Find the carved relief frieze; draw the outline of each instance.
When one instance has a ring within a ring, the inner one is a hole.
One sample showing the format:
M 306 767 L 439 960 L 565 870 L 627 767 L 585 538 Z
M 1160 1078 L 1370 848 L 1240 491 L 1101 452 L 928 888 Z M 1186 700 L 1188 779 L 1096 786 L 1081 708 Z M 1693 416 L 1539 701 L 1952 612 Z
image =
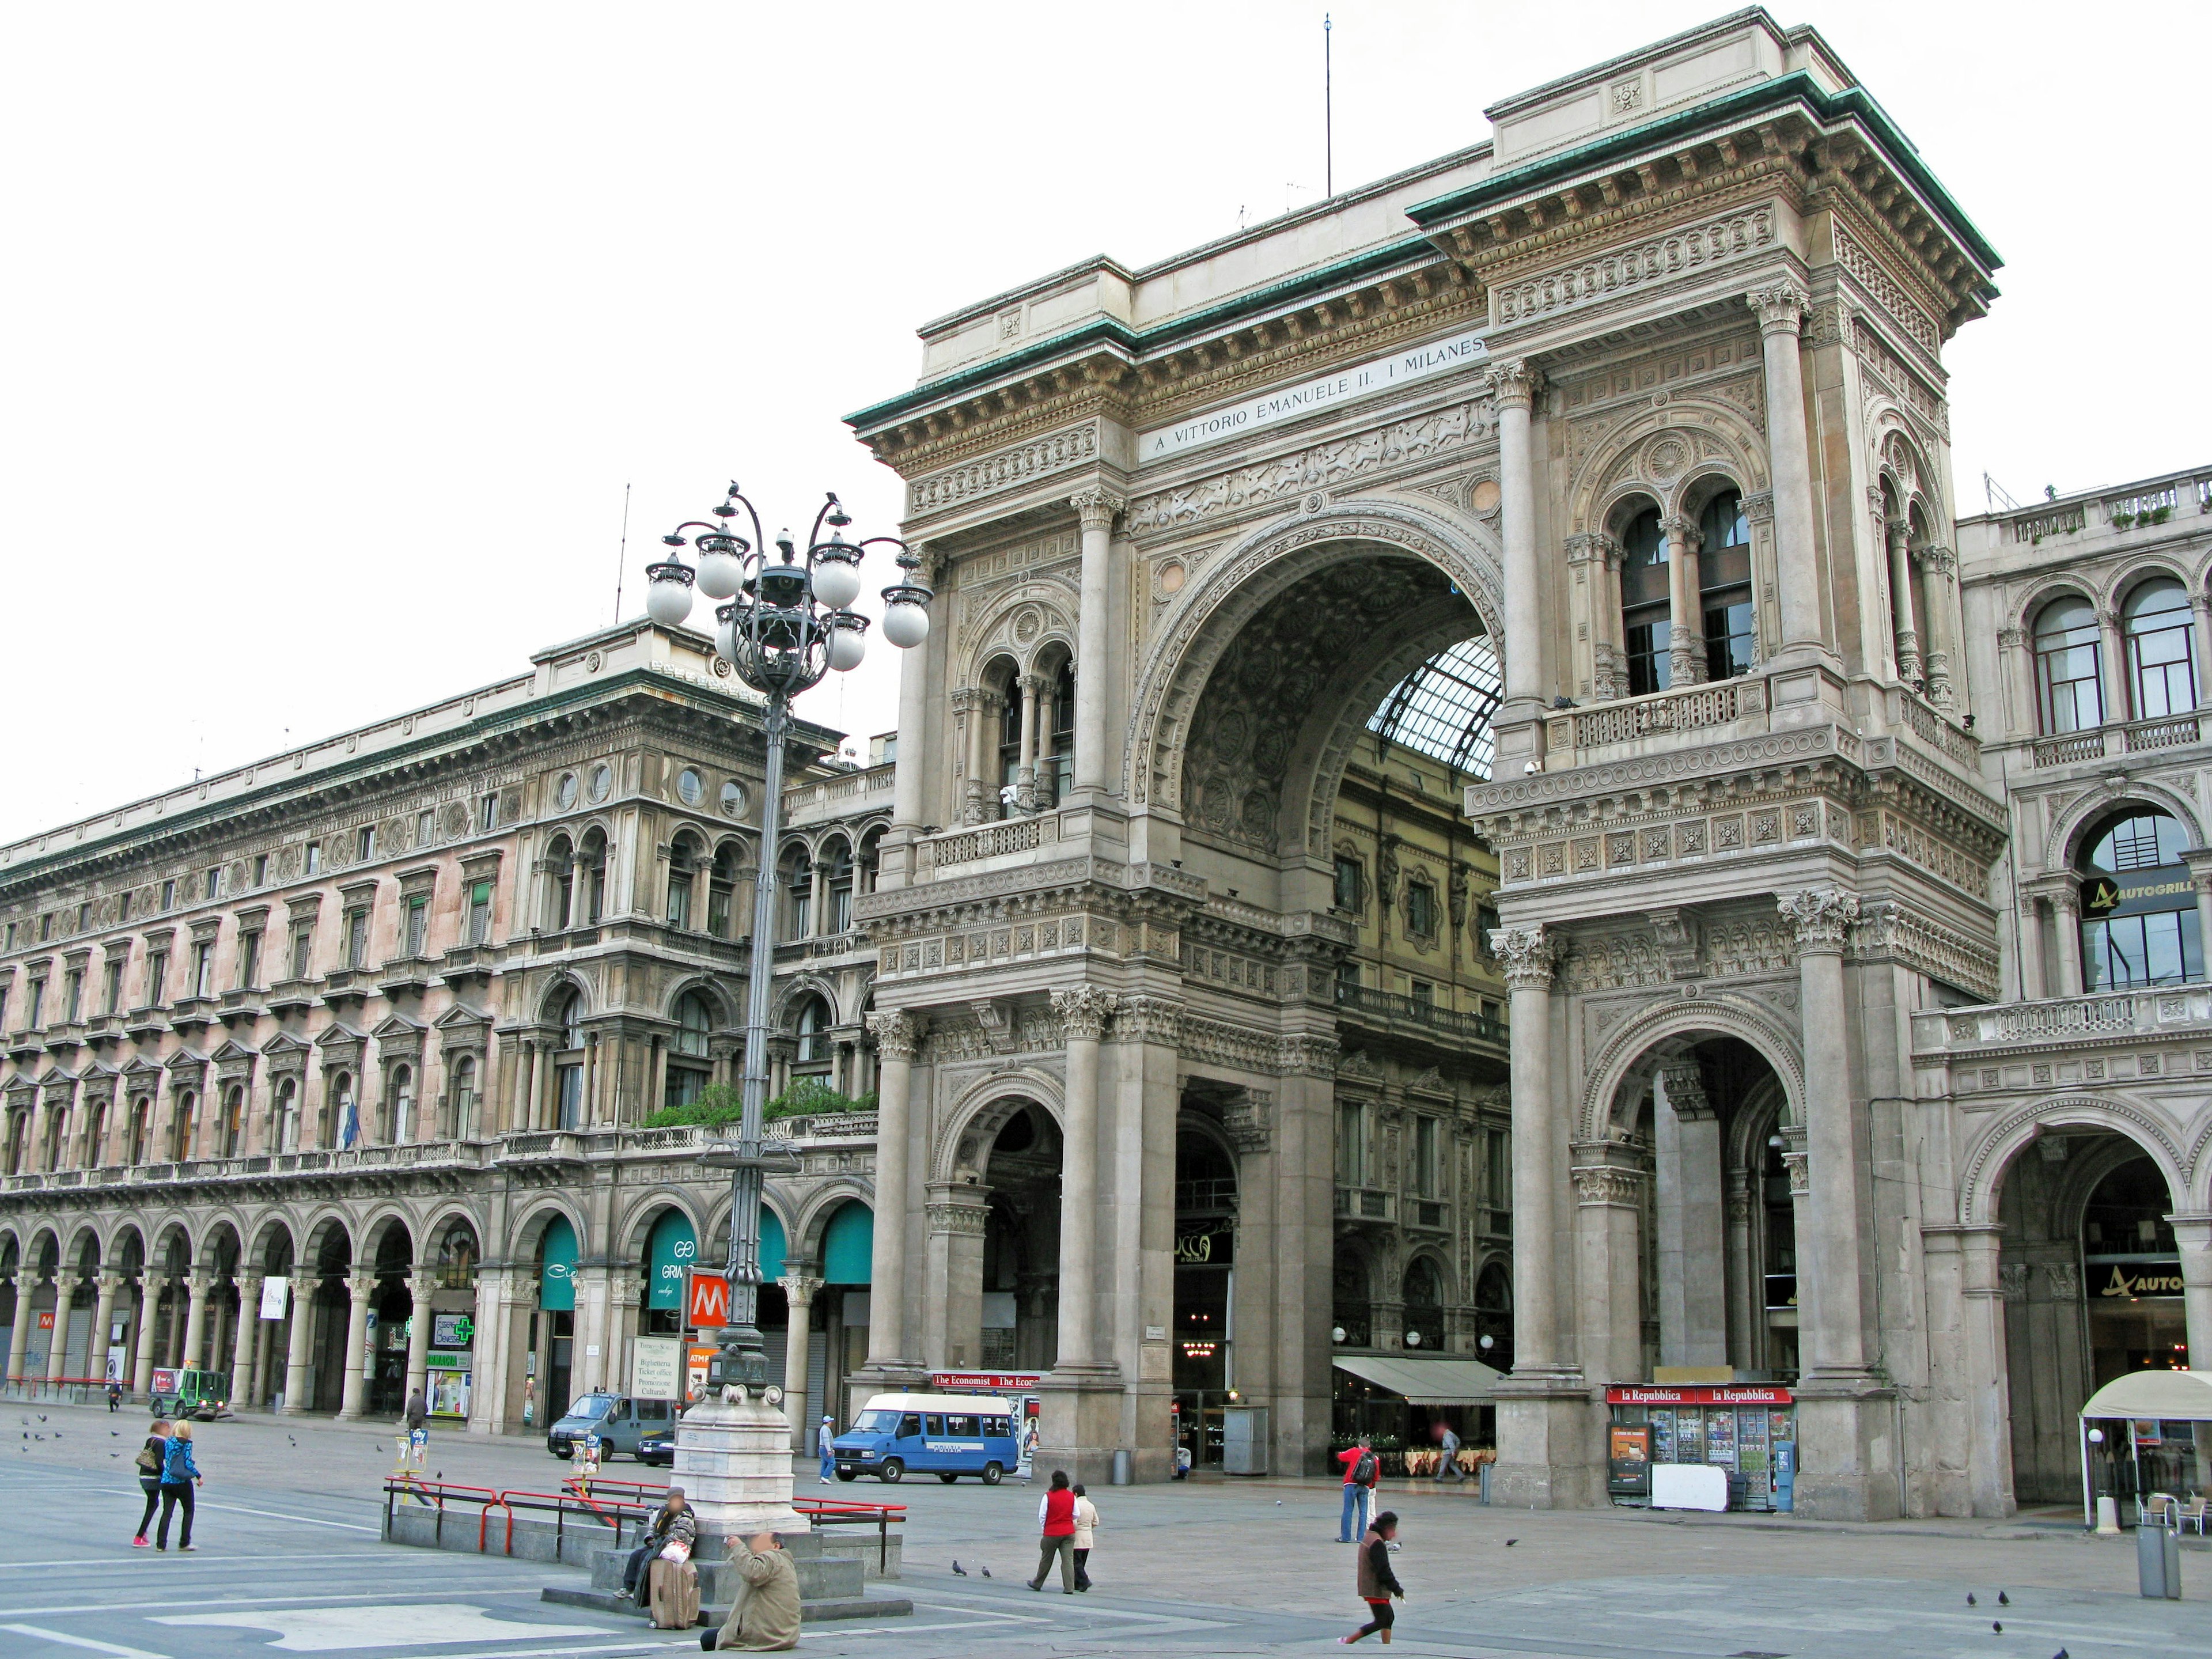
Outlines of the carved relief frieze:
M 1267 505 L 1404 465 L 1414 465 L 1489 439 L 1495 430 L 1495 407 L 1486 400 L 1474 400 L 1175 489 L 1133 500 L 1124 520 L 1132 537 L 1171 531 L 1221 512 Z
M 1778 231 L 1773 206 L 1762 204 L 1573 264 L 1492 288 L 1491 294 L 1493 324 L 1501 326 L 1565 314 L 1607 300 L 1638 294 L 1667 282 L 1695 276 L 1723 265 L 1749 258 L 1776 245 Z
M 918 517 L 957 507 L 967 501 L 1014 489 L 1097 460 L 1100 439 L 1096 422 L 1089 422 L 1024 442 L 971 461 L 913 479 L 908 486 L 908 516 Z

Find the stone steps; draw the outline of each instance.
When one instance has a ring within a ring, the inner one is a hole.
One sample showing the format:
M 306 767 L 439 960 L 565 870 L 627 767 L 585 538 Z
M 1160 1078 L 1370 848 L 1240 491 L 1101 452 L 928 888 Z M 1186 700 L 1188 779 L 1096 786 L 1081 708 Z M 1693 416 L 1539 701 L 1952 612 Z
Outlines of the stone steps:
M 863 1595 L 841 1598 L 801 1599 L 802 1625 L 866 1618 L 912 1615 L 912 1601 L 900 1597 Z M 540 1593 L 543 1601 L 645 1619 L 647 1612 L 618 1591 L 548 1587 Z M 728 1617 L 728 1603 L 712 1604 L 702 1597 L 701 1625 L 717 1627 Z

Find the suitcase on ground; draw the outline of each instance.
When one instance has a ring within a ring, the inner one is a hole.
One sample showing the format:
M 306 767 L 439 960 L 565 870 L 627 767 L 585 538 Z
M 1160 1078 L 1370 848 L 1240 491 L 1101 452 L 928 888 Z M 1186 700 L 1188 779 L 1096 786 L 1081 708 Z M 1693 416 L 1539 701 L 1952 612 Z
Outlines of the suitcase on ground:
M 650 1621 L 653 1629 L 690 1629 L 699 1621 L 699 1589 L 696 1567 L 690 1562 L 677 1563 L 657 1558 L 650 1563 L 649 1581 Z

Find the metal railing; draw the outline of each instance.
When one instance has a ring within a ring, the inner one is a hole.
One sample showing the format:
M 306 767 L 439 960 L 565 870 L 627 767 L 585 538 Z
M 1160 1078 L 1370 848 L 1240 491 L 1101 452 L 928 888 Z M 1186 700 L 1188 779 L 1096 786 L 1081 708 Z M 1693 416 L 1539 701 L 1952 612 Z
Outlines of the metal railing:
M 489 1553 L 490 1519 L 495 1510 L 505 1511 L 506 1520 L 501 1553 L 512 1556 L 516 1512 L 553 1515 L 556 1559 L 562 1559 L 569 1522 L 592 1522 L 610 1528 L 615 1547 L 623 1547 L 624 1528 L 635 1522 L 641 1534 L 665 1497 L 665 1486 L 657 1492 L 628 1483 L 602 1483 L 653 1495 L 652 1504 L 615 1496 L 586 1495 L 570 1490 L 551 1493 L 492 1489 L 422 1479 L 408 1473 L 387 1476 L 385 1481 L 385 1536 L 391 1537 L 395 1510 L 403 1498 L 437 1510 L 433 1533 L 441 1545 L 447 1505 L 476 1505 L 479 1512 L 478 1553 Z
M 1508 1041 L 1507 1024 L 1502 1017 L 1455 1010 L 1431 1002 L 1340 981 L 1334 989 L 1337 1006 L 1392 1021 L 1421 1024 L 1439 1031 L 1502 1045 Z
M 830 1526 L 873 1524 L 878 1528 L 879 1540 L 878 1576 L 888 1575 L 888 1529 L 891 1524 L 902 1524 L 907 1516 L 907 1506 L 829 1499 L 793 1499 L 793 1509 L 808 1520 L 810 1530 L 820 1530 Z

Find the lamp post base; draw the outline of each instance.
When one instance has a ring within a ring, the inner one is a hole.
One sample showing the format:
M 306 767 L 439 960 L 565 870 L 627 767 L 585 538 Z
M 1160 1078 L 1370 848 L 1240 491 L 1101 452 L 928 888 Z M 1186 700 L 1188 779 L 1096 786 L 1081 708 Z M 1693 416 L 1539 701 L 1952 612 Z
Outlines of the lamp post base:
M 809 1525 L 792 1507 L 793 1478 L 789 1423 L 781 1409 L 741 1388 L 732 1402 L 713 1396 L 687 1410 L 678 1424 L 672 1483 L 682 1487 L 696 1516 L 701 1535 L 743 1538 L 764 1531 L 789 1534 L 805 1533 Z

